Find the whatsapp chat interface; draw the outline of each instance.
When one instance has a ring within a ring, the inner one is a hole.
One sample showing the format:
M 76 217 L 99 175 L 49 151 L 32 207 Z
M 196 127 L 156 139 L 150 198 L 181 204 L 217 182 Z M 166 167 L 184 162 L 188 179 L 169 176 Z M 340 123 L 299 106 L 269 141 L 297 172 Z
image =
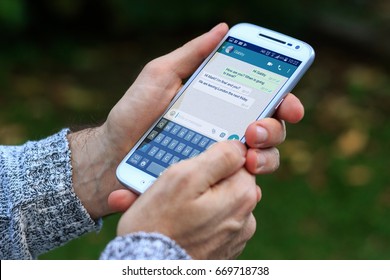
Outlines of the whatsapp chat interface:
M 283 55 L 236 39 L 232 37 L 228 37 L 218 50 L 187 88 L 185 93 L 181 95 L 164 117 L 179 124 L 186 126 L 217 141 L 229 139 L 241 139 L 244 135 L 247 126 L 258 117 L 297 68 L 301 62 L 292 58 Z

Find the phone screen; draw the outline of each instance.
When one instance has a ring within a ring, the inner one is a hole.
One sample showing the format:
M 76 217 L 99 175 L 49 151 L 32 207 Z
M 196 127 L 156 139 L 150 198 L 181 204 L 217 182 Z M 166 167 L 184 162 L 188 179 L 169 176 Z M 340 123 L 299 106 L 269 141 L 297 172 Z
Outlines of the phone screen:
M 159 121 L 127 160 L 126 163 L 135 167 L 147 173 L 153 177 L 157 177 L 169 166 L 181 160 L 193 157 L 202 152 L 215 142 L 226 140 L 243 140 L 246 128 L 252 122 L 265 114 L 273 100 L 279 91 L 292 75 L 302 62 L 296 59 L 233 37 L 228 37 L 225 41 Z

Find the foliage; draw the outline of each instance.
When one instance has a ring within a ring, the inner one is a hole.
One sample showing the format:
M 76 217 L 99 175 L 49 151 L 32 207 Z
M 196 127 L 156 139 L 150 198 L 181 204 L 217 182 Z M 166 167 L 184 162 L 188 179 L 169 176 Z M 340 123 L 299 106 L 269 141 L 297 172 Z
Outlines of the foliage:
M 306 111 L 305 119 L 297 125 L 288 125 L 288 138 L 281 146 L 281 168 L 274 174 L 258 177 L 258 183 L 262 186 L 263 198 L 255 211 L 259 229 L 241 257 L 245 259 L 388 259 L 390 250 L 390 185 L 388 173 L 390 130 L 388 110 L 390 103 L 390 80 L 387 49 L 379 48 L 339 33 L 340 20 L 351 32 L 355 27 L 359 38 L 370 38 L 388 30 L 390 8 L 387 0 L 366 1 L 362 0 L 334 1 L 294 1 L 280 0 L 273 3 L 249 0 L 244 3 L 218 0 L 205 2 L 188 0 L 185 5 L 178 1 L 91 1 L 5 0 L 0 2 L 0 30 L 3 40 L 0 51 L 0 144 L 19 144 L 30 139 L 42 138 L 66 126 L 95 125 L 104 120 L 110 109 L 122 95 L 146 62 L 173 49 L 222 20 L 231 24 L 241 21 L 247 21 L 274 28 L 306 40 L 316 48 L 317 57 L 313 66 L 294 91 L 303 101 Z M 115 236 L 115 227 L 119 214 L 104 219 L 104 226 L 102 232 L 89 234 L 43 256 L 48 259 L 96 259 L 108 241 Z

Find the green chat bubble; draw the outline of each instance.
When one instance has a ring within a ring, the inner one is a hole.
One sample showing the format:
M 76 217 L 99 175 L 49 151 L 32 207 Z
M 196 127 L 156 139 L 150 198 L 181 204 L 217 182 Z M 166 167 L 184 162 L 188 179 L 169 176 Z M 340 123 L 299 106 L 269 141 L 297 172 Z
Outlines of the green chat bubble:
M 254 69 L 249 73 L 245 73 L 241 71 L 234 69 L 230 67 L 226 67 L 224 71 L 223 69 L 222 75 L 229 78 L 234 81 L 238 83 L 242 84 L 261 91 L 267 93 L 271 93 L 278 89 L 280 85 L 281 81 L 280 76 L 271 72 L 266 72 L 258 69 Z

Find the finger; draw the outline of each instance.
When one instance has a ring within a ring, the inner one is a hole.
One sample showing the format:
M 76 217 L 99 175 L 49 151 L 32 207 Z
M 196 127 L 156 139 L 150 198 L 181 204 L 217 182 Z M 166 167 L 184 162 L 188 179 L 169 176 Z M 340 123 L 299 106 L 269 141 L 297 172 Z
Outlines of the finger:
M 275 112 L 274 117 L 278 119 L 284 120 L 290 123 L 296 123 L 300 121 L 303 117 L 304 115 L 304 108 L 301 102 L 294 94 L 290 93 L 284 98 L 284 99 L 282 103 L 280 105 L 277 111 Z
M 270 148 L 261 150 L 255 149 L 249 149 L 247 154 L 247 158 L 245 166 L 250 173 L 255 174 L 267 174 L 271 173 L 275 171 L 279 168 L 280 163 L 280 159 L 279 152 L 277 148 Z
M 186 183 L 197 181 L 193 184 L 195 193 L 204 193 L 211 187 L 221 180 L 230 176 L 244 166 L 246 158 L 246 148 L 240 141 L 227 141 L 225 142 L 220 142 L 215 144 L 203 153 L 192 159 L 186 160 L 174 165 L 161 175 L 160 181 L 164 181 L 168 178 L 173 181 L 172 185 L 180 185 L 180 180 Z
M 265 148 L 272 147 L 278 145 L 284 141 L 286 136 L 286 131 L 285 127 L 284 122 L 273 118 L 266 118 L 257 121 L 249 125 L 247 129 L 245 134 L 246 140 L 247 145 L 252 148 Z
M 108 205 L 110 209 L 114 212 L 125 212 L 135 201 L 138 197 L 138 196 L 129 190 L 121 189 L 119 190 L 114 191 L 109 195 L 108 200 Z
M 187 43 L 181 47 L 161 58 L 161 60 L 164 60 L 166 66 L 179 76 L 180 79 L 184 79 L 194 72 L 201 63 L 216 47 L 226 34 L 228 30 L 228 26 L 224 23 L 220 23 L 208 32 L 198 37 Z
M 215 144 L 208 150 L 199 156 L 197 159 L 199 166 L 203 166 L 207 180 L 208 184 L 213 185 L 223 179 L 228 177 L 235 172 L 241 168 L 245 162 L 245 157 L 247 151 L 243 144 L 238 141 L 228 141 Z

